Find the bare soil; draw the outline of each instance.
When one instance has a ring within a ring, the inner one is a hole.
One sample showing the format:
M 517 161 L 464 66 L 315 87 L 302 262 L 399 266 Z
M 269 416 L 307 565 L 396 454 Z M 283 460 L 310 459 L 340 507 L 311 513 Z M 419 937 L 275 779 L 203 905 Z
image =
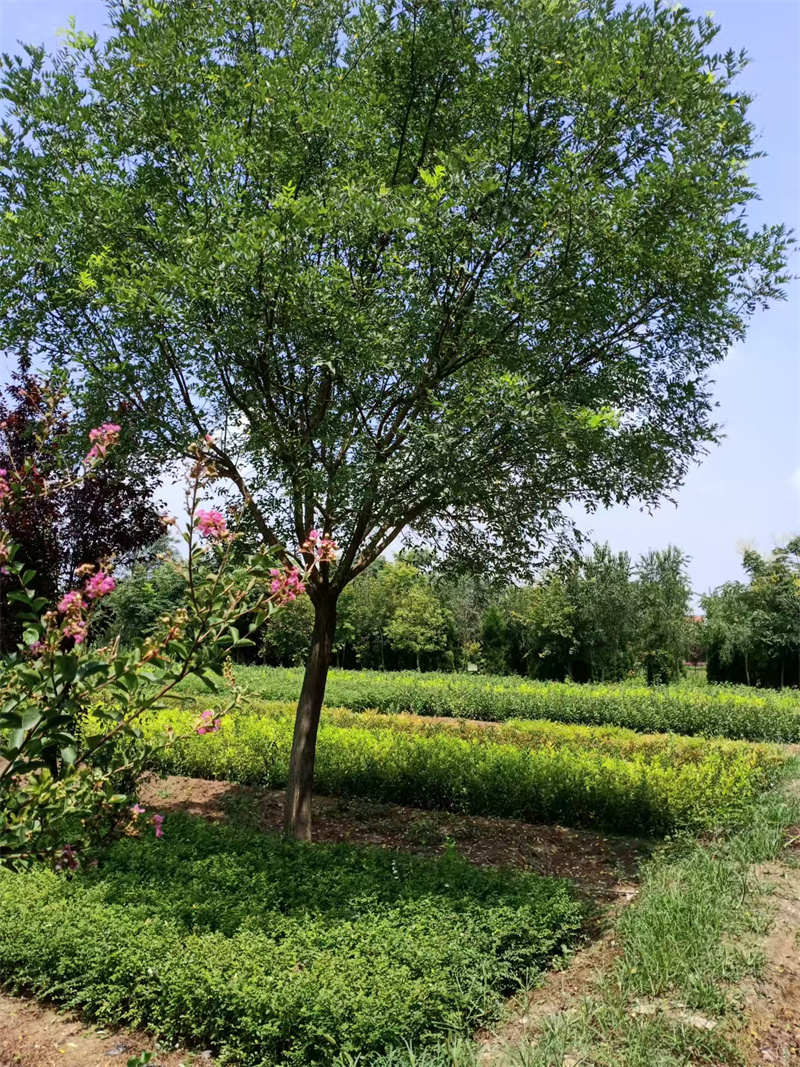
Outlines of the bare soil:
M 50 1006 L 33 1000 L 0 994 L 0 1067 L 121 1067 L 126 1067 L 128 1060 L 145 1051 L 153 1054 L 148 1067 L 212 1067 L 214 1061 L 208 1053 L 188 1053 L 182 1050 L 156 1051 L 154 1039 L 143 1034 L 92 1027 L 73 1015 L 60 1013 Z
M 757 873 L 773 889 L 765 904 L 774 908 L 773 922 L 763 946 L 765 967 L 760 979 L 744 988 L 744 1000 L 746 1024 L 744 1039 L 747 1063 L 753 1065 L 773 1064 L 782 1066 L 800 1064 L 800 825 L 789 832 L 786 859 L 765 865 Z
M 604 904 L 628 892 L 642 858 L 650 852 L 647 841 L 545 824 L 530 824 L 508 819 L 460 815 L 355 799 L 318 796 L 314 797 L 314 839 L 318 841 L 376 845 L 431 856 L 442 853 L 451 841 L 471 863 L 529 870 L 544 875 L 571 879 L 587 896 Z M 227 820 L 269 832 L 281 830 L 283 791 L 253 789 L 225 781 L 171 776 L 146 780 L 140 792 L 141 804 L 166 815 L 164 831 L 167 835 L 169 812 L 182 811 L 212 820 Z

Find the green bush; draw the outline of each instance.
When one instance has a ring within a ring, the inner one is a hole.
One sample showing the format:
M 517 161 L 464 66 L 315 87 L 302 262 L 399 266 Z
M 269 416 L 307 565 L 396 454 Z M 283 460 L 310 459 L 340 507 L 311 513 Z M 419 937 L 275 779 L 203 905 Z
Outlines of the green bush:
M 315 776 L 316 788 L 322 793 L 483 815 L 512 817 L 528 821 L 555 821 L 575 826 L 596 826 L 627 833 L 663 834 L 678 829 L 699 829 L 734 822 L 745 806 L 774 780 L 784 757 L 769 746 L 640 736 L 630 731 L 563 726 L 546 723 L 512 722 L 493 729 L 466 725 L 454 728 L 447 724 L 329 710 L 324 713 L 318 737 Z M 263 705 L 260 711 L 239 709 L 223 721 L 220 732 L 179 742 L 162 756 L 159 769 L 169 772 L 272 786 L 285 785 L 292 737 L 293 706 Z M 173 711 L 149 719 L 146 736 L 155 735 L 182 714 Z
M 499 721 L 511 718 L 546 719 L 567 723 L 608 724 L 645 732 L 671 732 L 688 735 L 719 736 L 753 741 L 800 742 L 800 694 L 796 691 L 773 692 L 736 687 L 682 685 L 655 687 L 632 684 L 578 684 L 533 681 L 523 678 L 480 675 L 331 670 L 325 698 L 329 706 L 346 707 L 356 711 L 372 709 L 385 713 L 410 712 L 417 714 Z M 303 676 L 298 669 L 238 668 L 237 679 L 249 694 L 268 700 L 296 701 Z
M 445 1034 L 470 1032 L 496 1015 L 504 997 L 530 979 L 573 939 L 582 922 L 581 908 L 563 881 L 473 867 L 454 855 L 431 861 L 380 849 L 300 844 L 178 815 L 168 817 L 163 840 L 126 838 L 110 846 L 97 869 L 69 879 L 41 869 L 20 873 L 0 869 L 0 975 L 7 988 L 44 995 L 106 1023 L 142 1026 L 163 1038 L 213 1048 L 225 1062 L 262 1067 L 336 1064 L 359 1052 L 372 1064 L 380 1054 L 409 1042 L 419 1047 L 437 1044 Z

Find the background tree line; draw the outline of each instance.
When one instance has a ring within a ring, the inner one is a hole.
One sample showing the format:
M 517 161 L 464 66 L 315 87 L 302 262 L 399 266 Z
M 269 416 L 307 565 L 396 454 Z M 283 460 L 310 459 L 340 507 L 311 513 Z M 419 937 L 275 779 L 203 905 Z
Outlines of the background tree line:
M 780 687 L 800 684 L 800 537 L 795 537 L 765 558 L 752 549 L 744 551 L 743 564 L 748 580 L 727 582 L 701 600 L 706 615 L 707 671 L 709 681 Z
M 333 659 L 341 667 L 380 669 L 465 670 L 471 665 L 491 673 L 515 673 L 543 679 L 617 680 L 643 669 L 651 682 L 672 680 L 679 675 L 690 650 L 692 626 L 688 615 L 691 592 L 684 555 L 675 547 L 646 553 L 635 564 L 627 553 L 613 553 L 608 545 L 600 545 L 587 556 L 544 572 L 540 579 L 529 585 L 497 585 L 469 575 L 449 575 L 432 552 L 405 550 L 392 560 L 383 559 L 343 591 Z M 106 602 L 105 636 L 119 634 L 123 644 L 143 636 L 183 593 L 180 575 L 162 550 L 133 567 Z M 301 597 L 272 622 L 256 654 L 262 662 L 275 666 L 301 665 L 307 653 L 313 624 L 313 604 Z

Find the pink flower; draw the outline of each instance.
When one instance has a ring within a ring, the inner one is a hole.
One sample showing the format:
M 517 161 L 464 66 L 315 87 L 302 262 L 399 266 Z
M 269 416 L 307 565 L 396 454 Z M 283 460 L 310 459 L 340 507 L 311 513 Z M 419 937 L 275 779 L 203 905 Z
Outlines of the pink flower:
M 71 590 L 63 596 L 58 605 L 58 611 L 63 614 L 69 613 L 75 610 L 82 610 L 84 606 L 80 592 L 76 590 Z
M 294 601 L 297 597 L 305 591 L 305 586 L 301 579 L 301 573 L 295 565 L 282 571 L 274 568 L 270 570 L 271 577 L 270 590 L 276 603 L 281 604 Z
M 332 539 L 318 530 L 312 529 L 301 546 L 301 552 L 312 555 L 315 563 L 330 562 L 335 562 L 338 549 L 337 543 Z
M 1 503 L 10 492 L 10 486 L 7 477 L 7 469 L 3 468 L 0 468 L 0 501 Z
M 99 599 L 113 591 L 115 587 L 115 581 L 111 576 L 101 570 L 96 573 L 86 582 L 85 589 L 86 596 L 90 599 Z
M 160 839 L 163 835 L 163 830 L 162 828 L 164 820 L 164 816 L 156 813 L 152 816 L 152 820 L 154 827 L 155 837 Z
M 208 510 L 200 510 L 196 513 L 195 524 L 202 535 L 210 539 L 223 539 L 229 536 L 225 518 L 219 510 L 215 509 Z
M 147 809 L 138 803 L 136 803 L 129 808 L 134 817 L 137 817 L 145 812 Z
M 82 644 L 86 639 L 88 632 L 88 624 L 84 614 L 86 605 L 79 591 L 71 590 L 64 595 L 58 605 L 58 611 L 65 616 L 63 626 L 63 633 L 65 637 L 72 637 L 77 645 Z
M 88 634 L 88 626 L 85 620 L 75 620 L 67 622 L 63 629 L 63 633 L 65 637 L 72 637 L 77 645 L 84 643 Z
M 85 465 L 90 466 L 105 456 L 109 448 L 117 442 L 121 428 L 118 424 L 110 423 L 104 423 L 99 427 L 93 428 L 89 433 L 89 440 L 93 444 L 85 458 Z
M 220 728 L 221 722 L 220 717 L 215 717 L 215 712 L 211 709 L 206 709 L 201 715 L 195 727 L 195 734 L 202 735 L 218 732 Z

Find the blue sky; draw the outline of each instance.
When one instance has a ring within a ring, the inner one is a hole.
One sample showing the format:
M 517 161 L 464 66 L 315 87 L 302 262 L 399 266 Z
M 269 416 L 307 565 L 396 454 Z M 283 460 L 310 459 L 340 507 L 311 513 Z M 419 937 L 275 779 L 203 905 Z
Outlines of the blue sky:
M 717 374 L 718 420 L 723 423 L 727 437 L 691 474 L 677 497 L 677 507 L 666 503 L 652 517 L 635 509 L 616 508 L 591 517 L 587 522 L 595 537 L 634 554 L 674 542 L 691 556 L 691 578 L 697 594 L 740 574 L 740 548 L 749 544 L 764 551 L 800 530 L 800 284 L 793 282 L 787 289 L 788 300 L 754 317 L 746 342 L 734 348 Z M 753 225 L 781 220 L 800 232 L 800 0 L 720 0 L 716 3 L 686 4 L 698 16 L 710 11 L 720 26 L 719 49 L 745 47 L 752 59 L 739 84 L 755 98 L 750 112 L 766 156 L 751 167 L 762 197 L 749 210 Z M 74 14 L 79 28 L 89 31 L 103 26 L 105 6 L 102 0 L 0 0 L 0 50 L 12 52 L 18 39 L 57 47 L 56 31 Z M 800 274 L 800 255 L 796 255 L 791 269 Z

